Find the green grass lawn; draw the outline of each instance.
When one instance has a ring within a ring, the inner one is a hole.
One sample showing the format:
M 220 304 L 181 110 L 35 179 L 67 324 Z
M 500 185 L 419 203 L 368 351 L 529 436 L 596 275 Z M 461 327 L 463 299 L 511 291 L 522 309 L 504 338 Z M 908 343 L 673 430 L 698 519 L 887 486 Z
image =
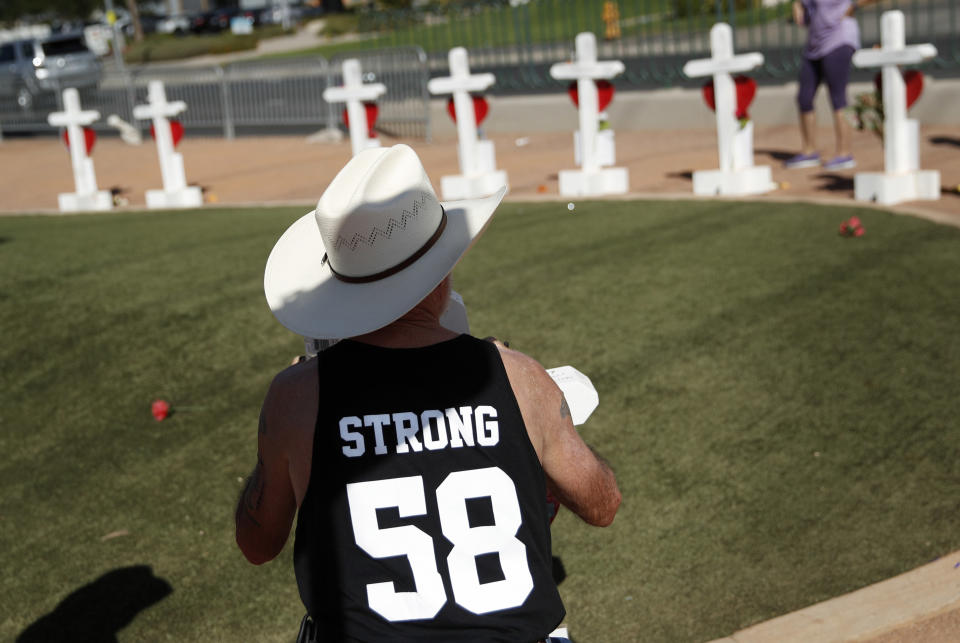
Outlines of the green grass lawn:
M 569 574 L 561 586 L 572 634 L 579 642 L 704 641 L 888 577 L 960 548 L 955 518 L 960 505 L 957 374 L 960 370 L 960 230 L 878 211 L 775 203 L 615 201 L 603 203 L 508 204 L 455 274 L 455 288 L 466 301 L 475 335 L 495 334 L 549 366 L 572 364 L 592 377 L 602 403 L 581 432 L 617 469 L 625 501 L 611 529 L 589 528 L 564 511 L 553 525 L 554 550 Z M 302 349 L 302 342 L 275 322 L 262 296 L 262 267 L 275 239 L 304 209 L 276 209 L 0 218 L 0 489 L 0 640 L 50 641 L 48 626 L 66 622 L 75 635 L 99 624 L 123 641 L 292 641 L 302 612 L 294 584 L 290 543 L 278 560 L 259 569 L 247 564 L 233 543 L 233 509 L 242 481 L 254 464 L 257 411 L 272 375 Z M 865 237 L 841 239 L 836 228 L 853 213 L 865 221 Z M 149 413 L 154 398 L 171 400 L 175 414 L 160 424 Z
M 180 60 L 198 56 L 228 53 L 255 49 L 261 40 L 286 34 L 280 25 L 271 25 L 258 28 L 253 34 L 234 34 L 230 30 L 214 34 L 188 34 L 184 35 L 162 34 L 149 34 L 141 42 L 131 41 L 124 52 L 124 58 L 127 63 L 145 63 Z
M 446 53 L 451 47 L 462 46 L 470 50 L 498 48 L 515 48 L 520 56 L 529 55 L 527 47 L 558 44 L 572 49 L 576 35 L 584 31 L 593 31 L 602 43 L 606 34 L 604 15 L 605 0 L 538 0 L 514 7 L 507 4 L 455 2 L 435 6 L 429 11 L 421 9 L 332 14 L 326 18 L 325 34 L 332 38 L 329 43 L 307 49 L 269 54 L 262 57 L 270 59 L 315 55 L 328 57 L 345 52 L 416 45 L 431 54 Z M 789 6 L 781 4 L 768 8 L 757 4 L 730 12 L 726 9 L 718 16 L 712 6 L 693 0 L 620 0 L 617 4 L 621 37 L 628 47 L 642 43 L 649 47 L 651 37 L 663 48 L 662 40 L 676 37 L 689 38 L 698 49 L 709 50 L 709 29 L 719 19 L 744 27 L 787 19 Z M 337 39 L 344 34 L 352 34 L 360 38 Z

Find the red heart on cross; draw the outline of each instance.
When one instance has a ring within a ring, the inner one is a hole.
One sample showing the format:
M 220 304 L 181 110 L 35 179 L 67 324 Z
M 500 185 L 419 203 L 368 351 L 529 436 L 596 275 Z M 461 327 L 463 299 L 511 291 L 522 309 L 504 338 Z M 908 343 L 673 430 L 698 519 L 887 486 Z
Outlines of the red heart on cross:
M 379 109 L 376 103 L 368 102 L 364 102 L 363 105 L 365 110 L 368 127 L 368 138 L 376 138 L 374 126 L 377 118 Z M 345 108 L 342 113 L 344 122 L 347 128 L 349 129 L 349 119 L 348 110 Z
M 742 75 L 735 76 L 735 83 L 737 99 L 737 110 L 736 117 L 739 119 L 749 118 L 748 114 L 748 110 L 755 96 L 757 84 L 755 80 L 749 77 Z
M 489 106 L 484 96 L 471 94 L 473 105 L 476 125 L 479 126 L 488 114 Z M 452 95 L 447 102 L 447 112 L 455 123 L 456 117 L 454 101 Z
M 923 74 L 918 70 L 908 70 L 903 72 L 903 76 L 906 90 L 906 102 L 908 110 L 912 105 L 920 96 L 923 90 Z M 876 87 L 882 98 L 882 73 L 877 73 L 874 80 Z
M 614 85 L 605 79 L 595 80 L 598 96 L 598 111 L 602 112 L 609 105 L 613 98 L 615 92 Z M 579 107 L 578 92 L 578 83 L 575 81 L 568 86 L 568 93 L 575 106 Z
M 174 147 L 176 148 L 178 144 L 183 137 L 184 133 L 184 127 L 178 120 L 169 120 L 170 129 Z M 151 122 L 150 131 L 151 138 L 155 138 L 155 131 L 154 126 Z
M 705 83 L 702 87 L 702 92 L 705 103 L 712 111 L 715 111 L 715 95 L 713 82 L 712 80 Z
M 96 139 L 96 133 L 92 128 L 84 127 L 81 129 L 83 130 L 86 153 L 89 156 L 94 146 Z M 70 145 L 68 130 L 64 129 L 62 137 L 68 149 L 69 149 Z
M 748 110 L 755 96 L 756 90 L 756 81 L 748 76 L 743 75 L 739 75 L 734 78 L 736 94 L 736 110 L 735 115 L 737 119 L 749 119 Z M 715 111 L 715 104 L 714 85 L 712 80 L 702 86 L 702 91 L 705 102 L 711 110 Z

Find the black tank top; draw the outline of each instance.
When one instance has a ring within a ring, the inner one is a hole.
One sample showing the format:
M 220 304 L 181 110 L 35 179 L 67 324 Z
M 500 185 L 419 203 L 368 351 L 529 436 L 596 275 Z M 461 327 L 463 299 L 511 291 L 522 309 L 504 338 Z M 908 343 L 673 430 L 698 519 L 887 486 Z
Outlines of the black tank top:
M 318 355 L 320 409 L 315 430 L 310 480 L 298 517 L 294 550 L 295 570 L 301 598 L 321 631 L 320 641 L 501 641 L 515 643 L 538 641 L 551 632 L 566 615 L 552 576 L 550 530 L 546 511 L 544 475 L 524 425 L 497 348 L 490 343 L 465 335 L 416 350 L 383 348 L 345 340 Z

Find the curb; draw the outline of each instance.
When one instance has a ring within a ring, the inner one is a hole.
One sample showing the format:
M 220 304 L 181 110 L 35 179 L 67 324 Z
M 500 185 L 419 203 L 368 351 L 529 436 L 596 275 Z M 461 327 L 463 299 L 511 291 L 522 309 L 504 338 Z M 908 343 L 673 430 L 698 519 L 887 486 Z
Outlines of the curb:
M 748 202 L 808 203 L 819 205 L 852 208 L 865 208 L 888 212 L 892 214 L 911 216 L 954 227 L 960 227 L 960 218 L 944 212 L 906 205 L 885 206 L 873 203 L 839 198 L 797 195 L 791 196 L 770 194 L 753 196 L 700 196 L 692 194 L 667 192 L 669 193 L 629 193 L 579 198 L 554 194 L 511 196 L 507 194 L 504 198 L 504 203 L 537 203 L 552 202 L 556 203 L 599 200 L 608 201 L 715 201 Z M 0 218 L 20 216 L 68 216 L 88 214 L 125 213 L 149 213 L 169 210 L 150 210 L 143 206 L 119 206 L 107 211 L 64 212 L 53 208 L 40 208 L 27 211 L 0 211 Z M 205 203 L 193 209 L 212 209 L 294 207 L 301 206 L 309 210 L 315 207 L 315 202 L 302 200 L 280 200 L 270 201 Z
M 847 594 L 750 627 L 709 643 L 829 643 L 845 641 L 866 641 L 954 610 L 960 610 L 960 551 L 956 551 L 914 570 Z M 894 640 L 911 640 L 897 637 Z

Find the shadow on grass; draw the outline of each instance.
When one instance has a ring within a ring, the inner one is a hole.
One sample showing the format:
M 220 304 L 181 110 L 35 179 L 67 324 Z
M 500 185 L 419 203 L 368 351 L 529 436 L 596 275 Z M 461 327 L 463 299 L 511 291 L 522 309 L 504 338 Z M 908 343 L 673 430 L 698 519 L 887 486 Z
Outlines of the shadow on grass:
M 554 581 L 558 586 L 566 579 L 567 575 L 562 559 L 556 556 L 552 556 L 552 574 Z
M 52 612 L 41 617 L 22 632 L 15 643 L 52 643 L 67 642 L 112 643 L 117 641 L 117 633 L 131 623 L 138 613 L 166 598 L 173 590 L 168 581 L 155 576 L 150 566 L 140 565 L 112 570 L 94 581 L 72 592 Z

